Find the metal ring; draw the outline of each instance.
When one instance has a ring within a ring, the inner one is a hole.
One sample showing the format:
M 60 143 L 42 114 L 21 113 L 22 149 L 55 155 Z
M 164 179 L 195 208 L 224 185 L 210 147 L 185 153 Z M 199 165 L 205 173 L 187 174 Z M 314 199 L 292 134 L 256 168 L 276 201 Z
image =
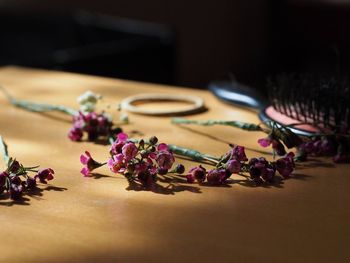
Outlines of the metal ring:
M 126 110 L 130 112 L 139 114 L 148 115 L 160 116 L 165 115 L 182 115 L 187 114 L 196 113 L 204 109 L 204 102 L 202 98 L 196 96 L 186 95 L 162 94 L 140 94 L 128 97 L 122 100 L 121 105 L 122 109 Z M 171 110 L 167 110 L 143 109 L 134 105 L 137 103 L 141 103 L 154 102 L 157 101 L 175 101 L 190 102 L 191 105 L 182 107 L 179 109 Z

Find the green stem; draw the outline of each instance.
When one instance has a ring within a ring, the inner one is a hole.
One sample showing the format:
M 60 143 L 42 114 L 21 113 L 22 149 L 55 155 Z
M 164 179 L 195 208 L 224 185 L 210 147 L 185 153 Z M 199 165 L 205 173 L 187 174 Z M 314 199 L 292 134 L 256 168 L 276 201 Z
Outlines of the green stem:
M 9 102 L 14 106 L 20 108 L 30 111 L 35 112 L 39 112 L 58 111 L 67 114 L 71 116 L 74 116 L 78 114 L 78 111 L 66 107 L 61 105 L 55 105 L 39 103 L 32 102 L 24 100 L 20 100 L 16 99 L 9 94 L 5 88 L 0 86 L 0 90 L 4 93 Z
M 195 150 L 182 147 L 175 145 L 169 144 L 168 146 L 171 151 L 176 154 L 182 156 L 188 157 L 194 160 L 195 161 L 210 161 L 216 164 L 219 162 L 219 158 L 205 154 Z
M 238 128 L 249 131 L 263 131 L 262 127 L 256 124 L 249 123 L 237 121 L 214 120 L 191 120 L 180 118 L 173 118 L 172 121 L 173 124 L 194 124 L 204 126 L 223 125 Z
M 30 169 L 25 169 L 25 171 L 28 171 L 38 173 L 39 171 L 40 170 Z
M 0 136 L 0 151 L 3 156 L 3 161 L 4 159 L 5 164 L 8 164 L 8 162 L 10 158 L 8 152 L 7 146 L 3 139 L 1 135 Z

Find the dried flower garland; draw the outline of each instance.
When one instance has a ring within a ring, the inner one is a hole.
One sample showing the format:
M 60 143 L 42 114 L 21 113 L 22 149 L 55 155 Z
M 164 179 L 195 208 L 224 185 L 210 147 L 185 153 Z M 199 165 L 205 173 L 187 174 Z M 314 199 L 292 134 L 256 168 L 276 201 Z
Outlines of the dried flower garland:
M 293 158 L 294 154 L 290 153 L 274 162 L 267 161 L 264 157 L 247 159 L 244 146 L 232 145 L 229 151 L 219 158 L 203 154 L 197 151 L 163 143 L 158 143 L 158 139 L 154 136 L 147 140 L 142 140 L 129 139 L 126 134 L 120 133 L 112 144 L 109 152 L 111 157 L 105 162 L 99 162 L 93 159 L 90 153 L 86 151 L 79 159 L 84 166 L 80 172 L 85 176 L 89 176 L 96 169 L 102 166 L 107 165 L 113 173 L 124 175 L 130 183 L 138 183 L 145 187 L 149 187 L 157 181 L 157 177 L 171 173 L 182 175 L 185 171 L 183 164 L 177 164 L 174 168 L 175 158 L 174 154 L 185 156 L 197 161 L 202 160 L 206 160 L 210 164 L 215 168 L 207 171 L 202 165 L 191 168 L 186 176 L 187 182 L 192 183 L 196 182 L 200 184 L 207 182 L 211 185 L 222 185 L 227 183 L 232 174 L 244 175 L 248 173 L 251 180 L 257 184 L 268 183 L 273 183 L 276 175 L 276 170 L 282 177 L 287 178 L 293 171 L 295 166 Z
M 34 112 L 59 111 L 73 116 L 73 125 L 67 136 L 73 141 L 81 141 L 85 132 L 89 141 L 96 141 L 102 138 L 109 141 L 111 145 L 108 161 L 99 162 L 94 159 L 88 151 L 81 155 L 80 160 L 83 165 L 81 172 L 84 176 L 90 176 L 95 169 L 107 165 L 112 172 L 124 175 L 130 183 L 137 183 L 143 186 L 149 186 L 157 181 L 157 177 L 171 173 L 180 175 L 185 173 L 185 167 L 181 164 L 174 165 L 175 155 L 187 157 L 198 162 L 204 161 L 215 167 L 208 171 L 202 166 L 192 167 L 186 175 L 187 183 L 207 183 L 213 185 L 225 185 L 232 174 L 245 175 L 249 174 L 249 178 L 257 184 L 274 182 L 276 171 L 284 178 L 289 177 L 295 166 L 293 153 L 287 154 L 281 141 L 289 148 L 301 144 L 302 140 L 287 128 L 275 126 L 271 129 L 257 125 L 234 121 L 227 124 L 250 131 L 262 131 L 268 133 L 268 137 L 260 140 L 260 144 L 266 146 L 272 144 L 274 151 L 279 155 L 285 156 L 273 162 L 267 161 L 264 157 L 247 159 L 243 146 L 231 145 L 231 149 L 219 158 L 193 150 L 170 144 L 159 143 L 157 138 L 153 137 L 148 140 L 142 140 L 131 139 L 117 127 L 115 129 L 111 118 L 106 113 L 96 113 L 96 104 L 102 97 L 91 92 L 87 92 L 78 98 L 81 110 L 77 111 L 62 106 L 41 104 L 15 99 L 4 90 L 11 104 Z M 221 121 L 210 121 L 208 122 L 196 123 L 201 125 L 226 124 Z M 180 123 L 194 123 L 191 121 L 181 119 Z M 128 119 L 124 117 L 122 123 L 127 123 Z
M 4 171 L 0 172 L 0 196 L 3 198 L 9 198 L 13 200 L 20 200 L 24 194 L 34 190 L 37 186 L 37 181 L 44 184 L 47 184 L 47 181 L 54 179 L 54 169 L 49 168 L 38 170 L 39 166 L 25 167 L 14 158 L 10 157 L 8 153 L 7 146 L 0 135 L 0 152 L 2 153 L 4 161 L 7 167 Z M 36 173 L 33 177 L 28 174 L 31 172 Z

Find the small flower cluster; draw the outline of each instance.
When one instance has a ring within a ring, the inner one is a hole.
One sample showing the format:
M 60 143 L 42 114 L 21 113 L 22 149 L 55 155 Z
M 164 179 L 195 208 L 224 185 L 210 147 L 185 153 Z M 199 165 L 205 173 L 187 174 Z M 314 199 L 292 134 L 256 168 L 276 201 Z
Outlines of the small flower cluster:
M 256 158 L 251 158 L 247 163 L 248 159 L 245 153 L 245 149 L 243 146 L 235 145 L 231 145 L 230 151 L 223 155 L 216 165 L 215 169 L 207 171 L 204 167 L 200 166 L 192 168 L 186 176 L 188 182 L 192 183 L 196 181 L 203 184 L 206 180 L 210 185 L 221 185 L 226 183 L 228 178 L 230 178 L 232 174 L 249 173 L 252 181 L 258 184 L 266 182 L 269 183 L 273 182 L 275 177 L 276 171 L 285 178 L 290 176 L 293 171 L 295 166 L 294 161 L 294 154 L 290 153 L 274 162 L 267 161 L 264 157 Z
M 137 143 L 129 140 L 127 135 L 123 133 L 119 133 L 116 140 L 112 145 L 110 151 L 110 157 L 106 163 L 101 163 L 94 160 L 91 156 L 89 152 L 85 152 L 85 154 L 81 155 L 80 161 L 84 166 L 81 172 L 84 176 L 89 176 L 93 170 L 107 164 L 112 172 L 122 174 L 131 182 L 138 182 L 145 186 L 150 185 L 157 180 L 157 175 L 164 175 L 168 173 L 173 173 L 182 174 L 184 171 L 184 165 L 179 164 L 172 170 L 175 160 L 174 155 L 169 149 L 168 145 L 163 143 L 158 144 L 158 139 L 153 136 L 146 143 L 143 139 Z
M 80 111 L 73 116 L 73 125 L 68 134 L 68 137 L 73 141 L 81 141 L 85 132 L 89 141 L 95 141 L 101 137 L 107 139 L 114 136 L 120 132 L 121 132 L 121 128 L 113 128 L 112 118 L 105 113 L 96 113 L 96 106 L 98 102 L 103 96 L 94 93 L 90 91 L 88 91 L 83 94 L 79 96 L 77 100 L 80 105 Z
M 35 170 L 39 166 L 31 167 L 25 167 L 16 160 L 11 158 L 10 158 L 8 162 L 7 169 L 0 173 L 0 195 L 6 191 L 9 195 L 12 200 L 18 200 L 22 197 L 23 193 L 29 190 L 33 190 L 37 185 L 37 180 L 44 184 L 47 184 L 47 181 L 54 179 L 54 171 L 50 168 L 45 169 L 41 170 Z M 27 172 L 34 172 L 36 173 L 34 177 L 29 176 Z
M 310 140 L 305 142 L 298 147 L 299 155 L 305 160 L 308 155 L 315 156 L 332 156 L 334 162 L 338 163 L 342 163 L 342 162 L 346 163 L 350 162 L 350 139 L 340 136 L 325 136 L 321 137 L 315 137 Z
M 275 179 L 276 169 L 283 178 L 288 178 L 293 171 L 295 167 L 294 158 L 294 153 L 290 152 L 284 157 L 279 159 L 275 162 L 268 162 L 264 157 L 256 158 L 251 158 L 248 164 L 250 177 L 255 183 L 260 184 L 264 182 L 272 183 Z
M 101 137 L 109 137 L 121 131 L 120 128 L 113 129 L 113 123 L 111 119 L 105 113 L 98 114 L 95 112 L 89 112 L 87 113 L 79 112 L 79 114 L 73 117 L 73 126 L 68 133 L 68 137 L 73 141 L 81 141 L 85 131 L 87 134 L 89 141 L 94 141 Z

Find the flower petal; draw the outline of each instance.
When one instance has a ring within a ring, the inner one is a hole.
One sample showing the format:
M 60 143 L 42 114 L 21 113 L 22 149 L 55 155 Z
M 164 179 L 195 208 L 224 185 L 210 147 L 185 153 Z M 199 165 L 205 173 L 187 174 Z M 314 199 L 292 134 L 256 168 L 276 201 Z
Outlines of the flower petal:
M 168 151 L 169 148 L 168 148 L 167 144 L 163 143 L 160 143 L 157 148 L 158 151 Z
M 90 172 L 88 168 L 87 167 L 83 167 L 81 170 L 81 172 L 86 178 L 90 173 Z
M 117 136 L 118 141 L 126 141 L 128 139 L 128 135 L 124 133 L 119 133 Z

